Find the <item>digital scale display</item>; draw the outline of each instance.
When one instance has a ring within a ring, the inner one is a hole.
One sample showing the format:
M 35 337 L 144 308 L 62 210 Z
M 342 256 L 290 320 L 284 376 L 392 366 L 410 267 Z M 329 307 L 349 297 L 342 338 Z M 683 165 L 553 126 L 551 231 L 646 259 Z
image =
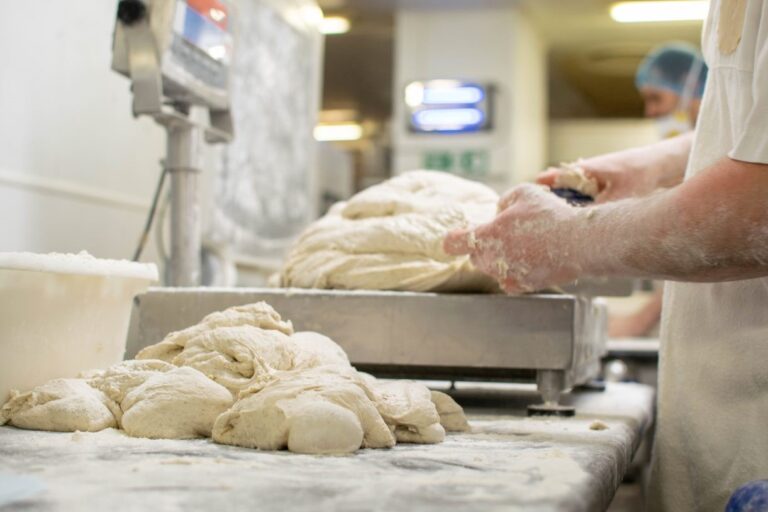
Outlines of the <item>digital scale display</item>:
M 490 87 L 479 84 L 457 80 L 439 79 L 435 80 L 412 82 L 405 89 L 405 102 L 409 110 L 409 129 L 414 132 L 440 134 L 463 133 L 477 132 L 490 129 L 491 114 Z
M 231 58 L 232 42 L 228 27 L 229 19 L 227 7 L 220 0 L 178 0 L 174 20 L 174 31 L 185 41 L 201 51 L 215 61 L 225 65 L 229 64 Z

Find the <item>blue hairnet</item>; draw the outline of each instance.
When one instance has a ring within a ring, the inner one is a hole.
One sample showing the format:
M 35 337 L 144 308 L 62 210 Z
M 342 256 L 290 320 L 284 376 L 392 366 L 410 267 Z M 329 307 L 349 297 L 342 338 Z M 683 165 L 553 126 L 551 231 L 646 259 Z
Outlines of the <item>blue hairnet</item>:
M 683 94 L 687 78 L 692 67 L 696 61 L 702 61 L 697 81 L 692 91 L 692 98 L 702 98 L 707 74 L 707 68 L 703 61 L 702 55 L 694 46 L 684 43 L 672 43 L 659 47 L 648 54 L 638 68 L 635 79 L 635 84 L 638 89 L 649 86 L 669 90 L 679 95 Z

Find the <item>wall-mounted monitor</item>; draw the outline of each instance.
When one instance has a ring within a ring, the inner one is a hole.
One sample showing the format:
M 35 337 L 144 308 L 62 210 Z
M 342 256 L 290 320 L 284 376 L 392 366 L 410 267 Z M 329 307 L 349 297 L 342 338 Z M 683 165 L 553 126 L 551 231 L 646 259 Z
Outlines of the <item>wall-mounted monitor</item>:
M 492 128 L 493 114 L 492 109 L 493 89 L 492 85 L 453 79 L 436 79 L 424 81 L 414 81 L 407 85 L 404 91 L 404 99 L 408 113 L 408 124 L 409 130 L 416 133 L 447 134 L 470 133 L 487 131 Z

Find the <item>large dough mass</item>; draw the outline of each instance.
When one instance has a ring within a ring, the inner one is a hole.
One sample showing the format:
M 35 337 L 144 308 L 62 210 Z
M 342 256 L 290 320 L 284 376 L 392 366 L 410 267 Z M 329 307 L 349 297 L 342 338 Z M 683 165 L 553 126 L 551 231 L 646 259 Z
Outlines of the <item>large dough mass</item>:
M 388 448 L 397 442 L 434 443 L 443 441 L 446 431 L 460 431 L 469 429 L 462 410 L 451 398 L 412 381 L 381 381 L 353 369 L 344 351 L 334 341 L 316 332 L 294 332 L 292 326 L 267 304 L 260 302 L 207 315 L 199 324 L 168 335 L 164 340 L 141 351 L 135 360 L 126 361 L 103 370 L 87 371 L 76 379 L 56 379 L 24 394 L 16 392 L 0 410 L 0 424 L 8 423 L 21 428 L 64 431 L 96 431 L 119 426 L 130 436 L 157 438 L 213 437 L 216 442 L 266 450 L 288 449 L 295 452 L 325 454 L 351 453 L 360 448 Z
M 412 171 L 362 191 L 347 202 L 338 203 L 322 218 L 310 226 L 300 237 L 291 250 L 280 275 L 281 286 L 308 288 L 399 290 L 416 291 L 484 291 L 496 289 L 495 280 L 475 270 L 467 256 L 449 256 L 442 250 L 444 236 L 452 230 L 490 222 L 496 214 L 498 196 L 493 190 L 482 184 L 437 171 Z

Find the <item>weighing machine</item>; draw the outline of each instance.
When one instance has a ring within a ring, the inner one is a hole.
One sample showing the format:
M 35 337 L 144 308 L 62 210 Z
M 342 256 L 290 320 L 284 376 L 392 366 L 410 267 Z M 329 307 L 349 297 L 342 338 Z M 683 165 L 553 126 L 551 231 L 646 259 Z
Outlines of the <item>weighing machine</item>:
M 150 115 L 167 130 L 167 151 L 163 172 L 169 172 L 171 181 L 171 242 L 168 281 L 171 286 L 191 286 L 200 284 L 200 263 L 201 233 L 197 182 L 199 130 L 203 130 L 206 141 L 210 143 L 229 142 L 233 134 L 229 103 L 229 71 L 232 53 L 232 41 L 230 11 L 226 3 L 219 0 L 121 0 L 118 5 L 117 18 L 114 35 L 112 69 L 130 78 L 133 95 L 133 115 Z M 193 113 L 194 106 L 206 110 L 208 121 L 197 120 Z

